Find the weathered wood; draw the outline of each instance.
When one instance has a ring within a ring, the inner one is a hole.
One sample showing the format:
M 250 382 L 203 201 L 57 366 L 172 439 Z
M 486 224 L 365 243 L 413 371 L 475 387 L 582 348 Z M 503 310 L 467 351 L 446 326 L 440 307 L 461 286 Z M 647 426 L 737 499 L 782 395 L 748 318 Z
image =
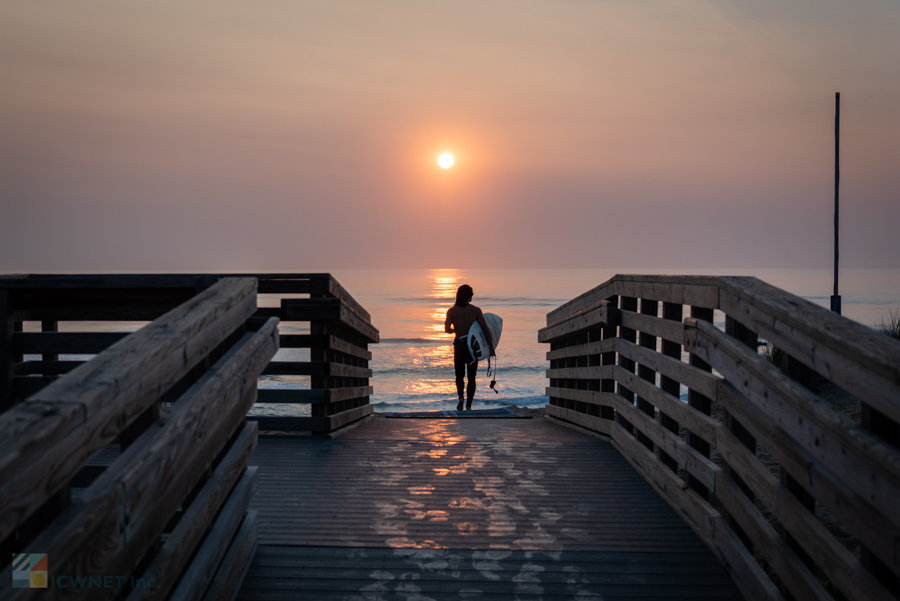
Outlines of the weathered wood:
M 14 402 L 23 400 L 36 394 L 54 380 L 51 378 L 47 378 L 22 376 L 20 377 L 13 377 L 11 389 L 12 398 Z
M 609 303 L 604 299 L 595 304 L 552 324 L 538 331 L 538 342 L 548 342 L 552 340 L 586 328 L 604 325 L 609 321 Z
M 715 396 L 717 377 L 703 370 L 672 358 L 641 347 L 626 340 L 619 338 L 617 346 L 617 351 L 620 355 L 653 369 L 686 385 L 691 389 L 711 398 Z
M 672 456 L 684 467 L 685 471 L 694 476 L 710 490 L 714 492 L 716 473 L 720 468 L 711 461 L 687 445 L 681 438 L 665 429 L 657 422 L 634 406 L 617 397 L 615 407 L 634 427 L 651 440 L 667 453 Z
M 614 393 L 598 391 L 582 390 L 553 387 L 548 387 L 545 389 L 547 396 L 577 401 L 589 404 L 602 406 L 615 407 L 620 399 Z
M 339 299 L 282 299 L 281 306 L 286 321 L 338 321 L 344 326 L 352 330 L 369 342 L 375 343 L 379 342 L 379 332 L 365 318 L 353 311 L 353 307 Z
M 356 387 L 325 389 L 259 389 L 257 403 L 325 404 L 371 396 L 374 392 L 374 388 L 368 385 L 363 387 Z
M 126 332 L 54 332 L 50 333 L 16 333 L 13 337 L 13 347 L 17 353 L 30 354 L 46 353 L 47 352 L 69 354 L 97 354 L 127 336 Z
M 742 593 L 745 599 L 764 601 L 784 601 L 784 597 L 763 569 L 724 520 L 720 519 L 716 522 L 715 533 L 715 547 L 722 555 L 726 562 L 726 567 L 734 582 Z
M 572 357 L 587 356 L 611 352 L 615 352 L 617 343 L 615 338 L 609 338 L 604 340 L 585 344 L 566 347 L 560 349 L 548 351 L 546 355 L 547 360 L 554 360 Z
M 900 404 L 896 403 L 900 395 L 900 343 L 863 325 L 844 318 L 814 304 L 780 290 L 753 278 L 722 278 L 720 297 L 722 309 L 787 353 L 837 385 L 869 403 L 895 421 L 900 421 Z
M 277 323 L 273 320 L 257 332 L 247 333 L 149 430 L 142 435 L 116 462 L 85 491 L 80 501 L 64 514 L 53 528 L 45 530 L 33 543 L 39 547 L 53 550 L 55 569 L 72 576 L 132 573 L 144 555 L 181 503 L 239 425 L 255 399 L 256 379 L 263 366 L 277 350 Z M 95 590 L 73 591 L 73 598 L 105 599 L 114 596 L 116 589 L 104 589 L 101 593 Z M 215 401 L 217 410 L 209 410 Z
M 683 338 L 684 328 L 681 323 L 662 319 L 657 317 L 628 311 L 621 311 L 620 315 L 621 319 L 621 325 L 630 328 L 680 344 L 683 344 Z
M 546 406 L 547 415 L 553 418 L 572 423 L 590 430 L 596 432 L 609 436 L 611 425 L 614 423 L 610 420 L 573 411 L 562 407 L 551 405 Z
M 729 383 L 722 380 L 717 400 L 745 426 L 775 458 L 778 463 L 822 504 L 845 528 L 882 559 L 886 566 L 896 574 L 900 575 L 900 556 L 897 552 L 897 545 L 900 540 L 900 527 L 863 499 L 849 490 L 831 470 L 815 459 L 766 415 L 752 405 Z M 896 520 L 900 519 L 895 512 L 890 515 Z
M 869 571 L 864 569 L 857 559 L 827 531 L 814 515 L 803 506 L 800 501 L 785 488 L 778 479 L 750 453 L 731 432 L 724 430 L 719 434 L 718 447 L 724 458 L 753 492 L 772 511 L 773 515 L 842 591 L 854 598 L 891 600 L 893 597 Z
M 19 376 L 42 375 L 50 376 L 68 373 L 77 367 L 85 363 L 84 361 L 61 361 L 57 360 L 51 361 L 39 360 L 41 361 L 27 361 L 14 365 L 14 375 Z
M 236 597 L 242 583 L 248 572 L 258 546 L 257 540 L 258 528 L 258 512 L 252 509 L 247 514 L 210 587 L 202 601 L 233 601 Z
M 714 535 L 716 522 L 721 518 L 720 514 L 704 499 L 688 487 L 687 483 L 662 465 L 656 456 L 642 445 L 617 422 L 612 424 L 610 431 L 613 444 L 623 455 L 685 520 L 707 545 L 714 549 Z
M 201 490 L 188 507 L 161 549 L 140 576 L 146 582 L 155 581 L 156 588 L 145 587 L 133 590 L 126 601 L 160 601 L 166 598 L 174 585 L 178 575 L 184 569 L 217 513 L 227 500 L 249 498 L 258 487 L 257 469 L 253 467 L 243 470 L 257 443 L 257 426 L 255 422 L 248 422 Z M 235 485 L 240 478 L 243 484 Z
M 613 378 L 612 368 L 615 366 L 606 365 L 601 366 L 581 367 L 546 369 L 546 377 L 554 379 L 594 379 Z
M 372 360 L 372 352 L 331 335 L 309 335 L 281 334 L 280 348 L 322 348 L 334 350 L 347 354 L 355 356 L 365 360 Z
M 28 404 L 38 401 L 73 405 L 74 410 L 44 413 L 20 406 L 0 415 L 0 504 L 6 508 L 0 519 L 0 539 L 5 538 L 36 508 L 71 479 L 84 463 L 110 442 L 130 423 L 249 317 L 255 305 L 255 280 L 224 280 L 136 333 L 115 344 L 92 360 L 42 389 Z
M 359 378 L 372 378 L 372 369 L 330 362 L 302 362 L 272 361 L 264 370 L 263 375 L 293 375 L 346 377 Z
M 234 537 L 248 513 L 247 509 L 251 499 L 258 489 L 258 467 L 248 467 L 223 506 L 204 541 L 200 546 L 171 596 L 169 601 L 190 601 L 201 598 L 215 577 Z M 162 595 L 155 598 L 166 598 Z
M 611 296 L 632 296 L 673 303 L 713 308 L 718 308 L 717 288 L 718 278 L 713 276 L 653 276 L 617 275 L 606 282 L 568 302 L 547 314 L 547 322 L 548 326 Z
M 370 403 L 332 415 L 311 417 L 298 417 L 251 415 L 247 417 L 248 421 L 252 420 L 258 422 L 260 431 L 280 431 L 325 433 L 330 432 L 370 415 L 374 412 L 374 408 Z
M 662 411 L 671 415 L 691 431 L 711 444 L 715 446 L 716 434 L 721 425 L 718 421 L 704 414 L 693 409 L 685 403 L 648 382 L 642 381 L 634 374 L 622 369 L 616 368 L 611 372 L 615 380 L 649 401 Z
M 717 496 L 725 509 L 732 515 L 753 543 L 755 550 L 762 554 L 771 568 L 785 584 L 789 591 L 803 599 L 816 599 L 822 601 L 831 601 L 830 597 L 821 584 L 756 508 L 740 491 L 738 487 L 724 471 L 718 473 Z
M 5 412 L 13 406 L 13 372 L 16 361 L 16 353 L 13 348 L 13 342 L 15 334 L 12 299 L 11 294 L 8 290 L 0 290 L 0 413 Z
M 711 361 L 713 365 L 745 397 L 772 420 L 817 460 L 830 468 L 850 489 L 873 505 L 886 516 L 896 515 L 896 501 L 900 496 L 900 452 L 886 444 L 877 437 L 857 426 L 847 417 L 828 406 L 815 395 L 787 377 L 764 359 L 709 324 L 702 322 L 686 323 L 686 339 L 691 349 Z
M 16 315 L 18 319 L 32 321 L 107 321 L 112 320 L 149 321 L 154 320 L 187 301 L 196 294 L 195 288 L 161 288 L 137 289 L 127 288 L 83 289 L 49 289 L 29 288 L 14 291 L 16 302 Z

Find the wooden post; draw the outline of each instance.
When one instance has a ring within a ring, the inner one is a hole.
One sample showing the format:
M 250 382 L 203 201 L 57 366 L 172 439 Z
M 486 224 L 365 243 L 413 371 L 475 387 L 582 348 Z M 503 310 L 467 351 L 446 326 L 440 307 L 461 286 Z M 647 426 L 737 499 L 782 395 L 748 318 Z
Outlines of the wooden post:
M 706 415 L 711 415 L 712 407 L 712 399 L 692 389 L 688 389 L 688 402 L 691 407 Z M 710 444 L 700 437 L 688 431 L 688 444 L 705 457 L 710 458 Z M 691 306 L 691 317 L 713 323 L 714 309 Z M 709 496 L 708 488 L 692 475 L 688 473 L 688 485 L 706 500 Z M 712 372 L 711 366 L 696 355 L 690 354 L 689 364 L 704 371 Z
M 645 299 L 642 298 L 640 304 L 640 313 L 644 315 L 649 315 L 654 317 L 658 317 L 659 305 L 658 301 Z M 645 381 L 649 382 L 655 386 L 656 380 L 656 373 L 654 369 L 643 365 L 638 365 L 638 376 Z M 640 335 L 639 345 L 655 352 L 657 340 L 655 336 L 642 331 Z M 637 401 L 638 410 L 655 419 L 655 408 L 653 404 L 638 396 Z M 638 440 L 652 452 L 654 448 L 653 440 L 644 434 L 639 432 L 637 436 Z
M 608 323 L 603 328 L 603 340 L 616 338 L 617 334 L 617 325 Z M 615 380 L 611 378 L 601 380 L 601 392 L 615 393 Z M 611 365 L 615 365 L 616 359 L 616 354 L 614 351 L 601 354 L 601 364 L 604 366 Z M 605 406 L 601 406 L 600 415 L 602 418 L 611 420 L 615 419 L 615 411 L 613 407 Z M 618 296 L 612 296 L 606 299 L 609 303 L 609 307 L 618 307 Z
M 58 332 L 58 322 L 50 320 L 45 320 L 41 322 L 42 326 L 41 332 Z M 55 361 L 59 359 L 58 353 L 42 353 L 42 361 Z
M 637 298 L 621 296 L 621 311 L 629 311 L 636 312 L 638 307 Z M 636 343 L 636 331 L 633 329 L 619 326 L 619 337 L 632 343 Z M 629 404 L 634 404 L 634 393 L 620 384 L 617 385 L 618 394 L 626 400 Z M 635 370 L 635 362 L 619 354 L 619 366 L 632 374 Z M 630 422 L 620 415 L 618 417 L 619 422 L 627 432 L 633 433 L 633 428 Z
M 759 342 L 757 334 L 730 316 L 726 316 L 726 333 L 751 348 L 754 353 L 758 352 Z M 734 434 L 737 439 L 752 453 L 756 454 L 756 440 L 750 432 L 736 419 L 727 410 L 723 410 L 725 427 Z M 754 546 L 752 541 L 738 522 L 723 508 L 726 520 L 751 554 L 754 550 Z M 750 488 L 737 472 L 726 462 L 725 471 L 747 498 L 753 503 L 756 497 Z
M 13 343 L 14 323 L 12 293 L 8 290 L 0 290 L 0 413 L 4 412 L 12 407 L 13 403 L 12 392 L 14 366 Z
M 663 319 L 682 322 L 683 308 L 682 304 L 663 302 Z M 665 375 L 661 375 L 660 389 L 680 400 L 680 383 Z M 671 357 L 680 361 L 681 355 L 681 347 L 679 343 L 663 339 L 661 341 L 661 354 Z M 679 423 L 661 410 L 659 416 L 660 424 L 675 435 L 679 435 Z M 673 472 L 677 474 L 678 467 L 676 459 L 660 449 L 659 454 L 660 461 Z

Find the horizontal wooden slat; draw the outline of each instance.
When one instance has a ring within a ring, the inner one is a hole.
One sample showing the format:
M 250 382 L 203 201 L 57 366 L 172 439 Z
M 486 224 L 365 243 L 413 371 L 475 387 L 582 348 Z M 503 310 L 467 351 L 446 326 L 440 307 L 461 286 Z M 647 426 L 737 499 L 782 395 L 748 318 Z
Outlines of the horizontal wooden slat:
M 686 347 L 709 363 L 731 382 L 739 392 L 772 420 L 817 460 L 828 466 L 848 488 L 865 499 L 886 516 L 896 513 L 896 501 L 900 496 L 900 452 L 855 424 L 850 419 L 786 376 L 760 356 L 707 322 L 686 319 Z
M 717 277 L 707 276 L 616 275 L 608 281 L 564 304 L 547 315 L 547 324 L 550 325 L 612 296 L 626 296 L 708 308 L 717 308 Z
M 546 352 L 546 356 L 547 360 L 554 360 L 572 357 L 588 356 L 610 352 L 614 352 L 616 348 L 616 338 L 609 338 L 604 340 L 585 344 L 571 346 Z
M 556 387 L 548 387 L 544 390 L 547 396 L 582 402 L 589 404 L 602 406 L 615 407 L 617 401 L 617 397 L 614 393 L 584 390 L 569 389 Z
M 852 534 L 881 559 L 889 569 L 900 577 L 900 556 L 897 552 L 897 546 L 900 541 L 900 528 L 895 521 L 900 521 L 900 515 L 894 512 L 886 516 L 866 501 L 848 489 L 832 471 L 815 459 L 795 441 L 788 436 L 774 421 L 751 404 L 729 383 L 721 381 L 717 400 L 734 418 L 746 428 L 789 474 L 836 518 Z
M 82 361 L 60 361 L 56 360 L 50 361 L 41 361 L 26 361 L 18 363 L 14 367 L 14 376 L 46 375 L 50 376 L 66 374 L 86 362 Z
M 14 377 L 12 381 L 11 392 L 12 399 L 25 399 L 37 393 L 53 381 L 52 379 L 39 377 L 34 377 L 23 376 L 19 377 Z
M 209 532 L 187 566 L 181 579 L 169 599 L 171 601 L 191 601 L 202 598 L 203 594 L 212 582 L 235 535 L 245 518 L 249 504 L 258 487 L 258 467 L 248 467 L 221 508 Z M 161 595 L 154 595 L 159 599 L 166 598 Z
M 129 334 L 125 332 L 59 332 L 23 333 L 13 334 L 13 348 L 15 353 L 28 354 L 52 353 L 63 354 L 95 354 L 99 353 Z
M 258 546 L 257 540 L 258 532 L 258 514 L 257 510 L 250 510 L 247 514 L 240 528 L 236 534 L 209 588 L 204 596 L 202 601 L 233 601 L 248 571 Z
M 329 362 L 300 362 L 272 361 L 263 372 L 263 375 L 328 376 L 363 378 L 372 378 L 372 369 Z
M 30 400 L 0 415 L 0 503 L 5 509 L 0 519 L 0 538 L 5 538 L 34 510 L 69 481 L 88 460 L 111 441 L 132 421 L 246 321 L 255 307 L 256 280 L 230 280 L 223 280 L 143 329 L 120 341 L 93 359 L 45 387 Z M 29 407 L 35 400 L 49 403 Z
M 723 278 L 719 304 L 729 315 L 790 355 L 842 388 L 862 399 L 893 420 L 900 420 L 900 343 L 872 329 L 753 278 Z
M 683 345 L 684 329 L 683 323 L 675 321 L 623 310 L 619 312 L 620 316 L 620 322 L 622 326 L 665 339 Z
M 724 520 L 720 520 L 716 522 L 715 535 L 715 548 L 721 553 L 731 577 L 745 599 L 756 601 L 785 601 L 777 586 Z
M 553 405 L 546 405 L 546 411 L 548 416 L 574 424 L 605 435 L 609 437 L 612 421 L 595 416 L 589 415 Z
M 281 403 L 314 404 L 330 403 L 370 396 L 375 392 L 372 386 L 366 387 L 352 387 L 329 389 L 262 389 L 258 390 L 258 403 Z
M 331 432 L 341 427 L 370 415 L 374 412 L 374 406 L 366 404 L 331 416 L 307 417 L 270 416 L 251 415 L 246 419 L 258 421 L 260 431 L 318 432 Z
M 601 366 L 579 367 L 549 369 L 545 372 L 547 378 L 558 379 L 608 379 L 612 378 L 612 365 Z
M 613 444 L 622 454 L 684 519 L 712 549 L 714 544 L 714 534 L 717 521 L 721 519 L 720 514 L 694 491 L 680 478 L 662 465 L 656 456 L 640 443 L 617 423 L 613 423 L 610 432 Z
M 638 430 L 650 439 L 661 449 L 676 460 L 685 470 L 713 492 L 715 492 L 715 475 L 721 469 L 711 461 L 686 444 L 681 438 L 664 428 L 653 418 L 639 410 L 636 406 L 627 402 L 617 394 L 616 410 Z
M 277 321 L 272 320 L 257 332 L 247 333 L 158 420 L 157 425 L 144 432 L 101 477 L 97 479 L 54 527 L 41 533 L 33 543 L 52 554 L 59 572 L 75 577 L 103 574 L 131 574 L 180 505 L 241 423 L 255 399 L 257 374 L 277 349 Z M 110 600 L 117 592 L 117 588 L 72 590 L 72 599 Z M 27 598 L 16 591 L 12 598 L 16 600 Z
M 599 302 L 576 313 L 568 316 L 564 319 L 538 331 L 538 341 L 544 343 L 566 336 L 584 329 L 608 324 L 609 314 L 608 302 L 604 300 Z
M 282 299 L 282 314 L 287 321 L 336 321 L 360 335 L 369 342 L 377 343 L 379 339 L 378 330 L 371 325 L 367 319 L 353 311 L 352 307 L 340 299 Z
M 718 421 L 692 408 L 686 403 L 662 390 L 653 384 L 616 365 L 612 370 L 615 381 L 621 384 L 677 421 L 691 432 L 714 446 L 718 429 L 722 425 Z
M 620 355 L 661 373 L 712 399 L 716 393 L 716 383 L 720 378 L 698 368 L 687 364 L 679 360 L 640 346 L 619 337 L 617 341 L 617 350 Z
M 723 430 L 719 435 L 717 448 L 725 460 L 738 474 L 752 491 L 772 511 L 773 515 L 845 594 L 855 599 L 866 599 L 891 601 L 895 598 L 843 545 L 836 540 L 807 508 L 781 484 L 779 480 L 743 446 L 731 432 Z
M 145 587 L 133 589 L 126 601 L 160 601 L 166 598 L 174 585 L 179 574 L 185 567 L 216 515 L 216 511 L 230 498 L 235 498 L 232 490 L 241 490 L 241 485 L 235 486 L 239 478 L 246 482 L 249 477 L 247 489 L 251 493 L 257 489 L 258 481 L 255 468 L 249 468 L 244 472 L 247 461 L 257 444 L 257 423 L 248 422 L 196 497 L 188 507 L 159 552 L 140 576 L 145 582 L 154 581 L 158 584 L 155 588 Z M 246 495 L 238 494 L 238 499 Z
M 282 334 L 280 341 L 280 348 L 311 348 L 335 350 L 347 354 L 367 360 L 371 360 L 372 356 L 371 352 L 334 336 L 328 335 L 308 335 Z
M 785 541 L 759 512 L 755 506 L 742 494 L 733 480 L 722 470 L 718 475 L 718 497 L 724 508 L 740 526 L 754 546 L 754 550 L 763 556 L 773 570 L 796 598 L 824 601 L 832 601 L 831 597 L 824 589 L 822 585 L 788 546 Z

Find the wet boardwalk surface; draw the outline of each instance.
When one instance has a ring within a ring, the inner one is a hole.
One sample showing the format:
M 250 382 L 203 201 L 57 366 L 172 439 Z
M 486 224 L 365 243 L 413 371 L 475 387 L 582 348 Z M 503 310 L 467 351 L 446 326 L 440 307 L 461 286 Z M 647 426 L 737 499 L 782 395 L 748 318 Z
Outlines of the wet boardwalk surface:
M 249 464 L 260 466 L 260 488 L 251 507 L 259 511 L 259 550 L 237 599 L 354 599 L 358 600 L 527 599 L 740 599 L 730 579 L 706 546 L 610 444 L 541 420 L 402 420 L 376 419 L 334 440 L 263 437 Z

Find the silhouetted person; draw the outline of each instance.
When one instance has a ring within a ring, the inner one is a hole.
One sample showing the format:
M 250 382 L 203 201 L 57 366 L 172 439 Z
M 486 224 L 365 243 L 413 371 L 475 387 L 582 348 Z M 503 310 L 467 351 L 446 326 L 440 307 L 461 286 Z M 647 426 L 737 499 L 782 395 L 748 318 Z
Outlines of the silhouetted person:
M 464 377 L 468 377 L 468 383 L 465 387 L 466 395 L 466 409 L 470 409 L 474 398 L 476 387 L 476 375 L 478 364 L 470 354 L 467 341 L 469 330 L 476 321 L 480 324 L 488 343 L 491 357 L 495 355 L 494 345 L 491 332 L 484 319 L 482 310 L 471 303 L 474 293 L 470 285 L 463 285 L 458 288 L 455 305 L 448 310 L 445 325 L 445 332 L 456 334 L 453 344 L 454 348 L 454 364 L 457 390 L 459 398 L 457 410 L 463 410 L 464 394 Z

